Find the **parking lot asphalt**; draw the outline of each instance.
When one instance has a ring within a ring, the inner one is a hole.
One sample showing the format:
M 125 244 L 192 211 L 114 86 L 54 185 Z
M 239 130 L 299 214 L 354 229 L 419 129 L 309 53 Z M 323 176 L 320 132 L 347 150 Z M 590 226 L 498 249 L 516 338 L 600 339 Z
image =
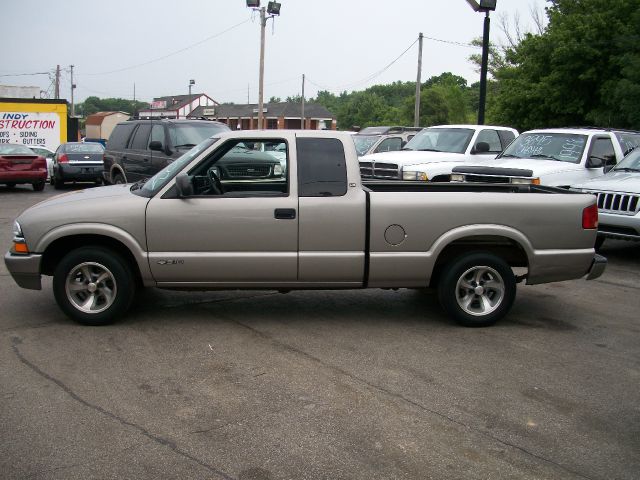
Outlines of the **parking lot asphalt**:
M 465 478 L 584 479 L 638 479 L 640 465 L 640 244 L 606 241 L 603 253 L 610 261 L 602 278 L 520 288 L 511 315 L 494 327 L 479 329 L 460 328 L 442 314 L 434 295 L 408 290 L 325 291 L 280 293 L 266 292 L 171 292 L 152 289 L 144 291 L 126 318 L 111 326 L 94 328 L 77 325 L 62 314 L 54 301 L 49 277 L 44 279 L 42 292 L 19 289 L 2 263 L 0 267 L 0 436 L 0 477 L 10 479 L 160 478 L 265 480 L 270 479 L 451 479 Z M 48 184 L 44 192 L 33 192 L 30 187 L 0 188 L 0 245 L 10 246 L 12 220 L 25 208 L 56 193 Z

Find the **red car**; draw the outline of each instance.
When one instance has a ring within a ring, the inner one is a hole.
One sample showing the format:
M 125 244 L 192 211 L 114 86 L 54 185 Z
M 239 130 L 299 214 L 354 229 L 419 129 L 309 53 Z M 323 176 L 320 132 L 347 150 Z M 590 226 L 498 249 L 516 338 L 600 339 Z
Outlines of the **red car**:
M 40 191 L 44 189 L 45 183 L 47 176 L 47 167 L 45 158 L 36 154 L 26 146 L 13 144 L 0 144 L 0 184 L 4 184 L 8 187 L 11 188 L 20 183 L 30 183 L 35 191 Z

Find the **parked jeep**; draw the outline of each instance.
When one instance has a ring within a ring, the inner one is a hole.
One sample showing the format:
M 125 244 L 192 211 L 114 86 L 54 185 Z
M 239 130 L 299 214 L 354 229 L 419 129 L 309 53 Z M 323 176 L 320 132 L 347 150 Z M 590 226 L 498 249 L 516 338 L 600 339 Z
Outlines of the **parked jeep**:
M 146 120 L 129 120 L 118 124 L 109 138 L 104 155 L 104 169 L 103 176 L 106 183 L 120 184 L 132 182 L 151 177 L 170 163 L 199 143 L 217 133 L 230 130 L 225 123 L 202 120 L 172 120 L 166 119 Z

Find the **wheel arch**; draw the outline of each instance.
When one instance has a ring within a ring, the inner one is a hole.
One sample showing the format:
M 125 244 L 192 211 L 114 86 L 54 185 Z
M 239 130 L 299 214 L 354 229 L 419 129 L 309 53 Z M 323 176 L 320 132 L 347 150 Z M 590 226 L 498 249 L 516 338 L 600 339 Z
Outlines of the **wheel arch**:
M 101 246 L 115 251 L 128 262 L 137 280 L 145 285 L 153 284 L 146 253 L 132 236 L 126 232 L 106 225 L 85 225 L 81 226 L 65 226 L 50 232 L 41 239 L 37 247 L 37 251 L 42 252 L 41 273 L 48 275 L 52 275 L 59 261 L 67 253 L 77 248 L 87 246 Z
M 528 270 L 533 253 L 533 249 L 529 241 L 523 233 L 510 227 L 495 225 L 485 225 L 481 226 L 468 226 L 453 230 L 440 237 L 433 245 L 431 250 L 436 259 L 429 282 L 430 287 L 436 287 L 445 266 L 460 255 L 476 251 L 490 253 L 502 258 L 512 267 L 522 267 Z
M 120 174 L 124 177 L 125 183 L 127 183 L 127 177 L 125 172 L 122 166 L 118 164 L 113 164 L 112 166 L 109 174 L 111 183 L 113 183 L 113 179 L 115 174 Z

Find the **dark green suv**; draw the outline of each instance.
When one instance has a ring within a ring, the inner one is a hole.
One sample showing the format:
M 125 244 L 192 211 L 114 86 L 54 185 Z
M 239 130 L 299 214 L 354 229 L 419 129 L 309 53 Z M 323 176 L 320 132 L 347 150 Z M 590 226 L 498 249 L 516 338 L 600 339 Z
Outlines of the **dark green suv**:
M 106 183 L 126 183 L 133 182 L 150 177 L 199 143 L 217 133 L 230 130 L 226 124 L 219 122 L 203 120 L 175 119 L 163 119 L 153 120 L 130 120 L 117 124 L 107 143 L 104 155 L 104 169 L 103 176 Z

